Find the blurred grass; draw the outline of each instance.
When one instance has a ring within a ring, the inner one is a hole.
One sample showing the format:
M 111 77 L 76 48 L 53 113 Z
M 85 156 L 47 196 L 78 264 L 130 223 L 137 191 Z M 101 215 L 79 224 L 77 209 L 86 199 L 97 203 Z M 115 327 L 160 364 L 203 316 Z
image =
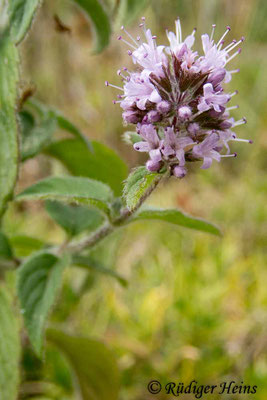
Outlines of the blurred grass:
M 263 0 L 199 0 L 161 1 L 151 0 L 145 13 L 148 24 L 159 38 L 164 40 L 164 29 L 174 27 L 174 17 L 181 16 L 184 34 L 189 34 L 196 25 L 199 33 L 209 32 L 212 22 L 217 24 L 217 36 L 229 24 L 232 28 L 228 40 L 245 34 L 246 38 L 242 53 L 232 64 L 233 68 L 240 67 L 241 72 L 233 77 L 229 91 L 240 90 L 234 100 L 241 106 L 235 113 L 236 118 L 246 116 L 249 124 L 237 128 L 238 135 L 255 140 L 252 146 L 240 143 L 232 144 L 233 149 L 238 152 L 238 158 L 226 160 L 204 172 L 194 165 L 187 178 L 181 181 L 174 180 L 159 188 L 150 201 L 155 205 L 180 207 L 189 213 L 209 219 L 223 228 L 224 237 L 220 239 L 158 223 L 137 223 L 125 230 L 118 250 L 110 249 L 104 256 L 130 283 L 127 289 L 122 288 L 114 281 L 107 277 L 96 276 L 90 281 L 83 297 L 79 296 L 85 272 L 68 271 L 61 299 L 52 319 L 70 330 L 84 335 L 102 338 L 116 350 L 122 374 L 121 399 L 134 400 L 150 399 L 145 387 L 151 379 L 159 379 L 163 384 L 170 381 L 189 382 L 194 379 L 203 384 L 234 380 L 259 387 L 254 399 L 263 400 L 267 398 L 267 350 L 266 235 L 266 175 L 267 33 L 266 29 L 267 3 Z M 131 66 L 126 50 L 116 39 L 118 32 L 114 32 L 110 47 L 101 55 L 91 56 L 91 33 L 87 22 L 81 13 L 68 2 L 48 0 L 44 5 L 23 49 L 23 76 L 36 84 L 38 98 L 60 109 L 82 128 L 89 136 L 105 142 L 117 150 L 131 167 L 144 161 L 140 156 L 120 140 L 123 130 L 120 109 L 111 103 L 116 94 L 105 87 L 104 80 L 118 82 L 117 69 L 124 65 Z M 10 234 L 26 233 L 41 239 L 60 242 L 64 237 L 61 229 L 55 226 L 39 205 L 23 208 L 10 207 L 5 220 L 5 226 Z M 19 187 L 24 187 L 39 178 L 60 168 L 58 164 L 41 157 L 26 162 L 21 170 Z M 53 14 L 58 15 L 73 30 L 71 35 L 58 34 L 54 28 Z M 58 373 L 52 363 L 48 369 L 55 380 Z M 132 28 L 134 32 L 139 28 L 137 22 Z M 158 399 L 165 399 L 164 395 L 158 395 Z M 237 394 L 236 399 L 245 397 Z

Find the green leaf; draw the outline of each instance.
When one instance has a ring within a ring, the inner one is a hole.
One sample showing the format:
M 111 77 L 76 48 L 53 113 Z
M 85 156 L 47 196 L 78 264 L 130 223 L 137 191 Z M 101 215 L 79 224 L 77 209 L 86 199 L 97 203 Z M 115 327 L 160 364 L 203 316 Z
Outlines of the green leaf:
M 21 123 L 21 160 L 24 161 L 29 158 L 33 157 L 40 152 L 45 147 L 51 142 L 53 135 L 57 127 L 57 120 L 53 116 L 48 113 L 45 116 L 40 122 L 41 123 L 36 123 L 32 114 L 27 111 L 22 111 L 19 115 Z
M 55 119 L 59 128 L 68 132 L 79 139 L 84 142 L 88 149 L 92 150 L 91 142 L 90 141 L 75 125 L 62 114 L 57 110 L 48 106 L 33 98 L 27 101 L 27 106 L 31 107 L 33 109 L 38 112 L 38 113 L 43 119 L 49 113 L 50 117 Z
M 115 360 L 113 354 L 104 344 L 99 341 L 90 339 L 83 337 L 77 337 L 66 334 L 60 331 L 48 329 L 47 334 L 47 339 L 53 344 L 64 354 L 70 363 L 77 378 L 83 400 L 118 400 L 119 392 L 119 371 Z
M 92 141 L 93 152 L 90 152 L 84 143 L 76 139 L 67 139 L 53 143 L 46 149 L 46 153 L 61 161 L 73 175 L 80 176 L 84 176 L 99 180 L 109 185 L 117 196 L 121 196 L 122 186 L 122 182 L 127 178 L 128 169 L 124 161 L 110 148 L 96 141 Z
M 147 170 L 146 167 L 141 166 L 133 170 L 126 180 L 123 192 L 127 207 L 132 210 L 138 205 L 142 198 L 145 194 L 147 190 L 157 184 L 160 179 L 162 175 L 157 173 L 152 173 Z
M 15 108 L 16 108 L 16 101 L 17 97 L 16 88 L 18 80 L 18 51 L 15 45 L 5 33 L 0 39 L 0 124 L 0 218 L 5 209 L 7 201 L 11 199 L 17 176 L 18 154 L 18 135 Z
M 89 150 L 92 151 L 92 146 L 90 141 L 74 124 L 67 119 L 61 114 L 59 112 L 55 112 L 55 117 L 57 118 L 58 126 L 63 130 L 67 131 L 75 136 L 79 139 L 83 141 Z
M 79 203 L 84 205 L 96 207 L 108 213 L 109 211 L 108 203 L 112 200 L 112 193 L 109 187 L 103 183 L 92 179 L 86 178 L 65 176 L 63 177 L 50 177 L 36 183 L 25 190 L 16 197 L 16 201 L 27 200 L 34 200 L 41 199 L 46 200 L 46 199 L 63 201 L 69 203 Z
M 39 0 L 10 0 L 9 3 L 10 25 L 12 37 L 16 44 L 22 41 L 31 25 L 32 20 L 40 2 Z
M 140 142 L 141 139 L 139 134 L 134 131 L 125 131 L 123 135 L 123 140 L 128 144 L 132 145 L 138 142 Z
M 121 25 L 121 23 L 128 25 L 132 23 L 139 15 L 146 6 L 147 6 L 148 2 L 147 0 L 121 0 L 118 12 L 118 21 Z
M 159 220 L 163 221 L 177 225 L 204 232 L 207 232 L 216 235 L 221 236 L 221 231 L 217 226 L 202 219 L 191 216 L 186 214 L 181 211 L 173 209 L 149 209 L 138 212 L 129 222 L 132 222 L 142 220 Z
M 126 287 L 128 284 L 127 280 L 120 275 L 115 271 L 111 269 L 107 268 L 93 258 L 89 256 L 85 256 L 73 255 L 72 260 L 73 264 L 83 267 L 87 269 L 91 269 L 93 271 L 101 273 L 108 275 L 117 279 L 122 286 Z
M 95 33 L 95 39 L 94 52 L 97 53 L 101 52 L 104 48 L 108 45 L 111 32 L 111 28 L 109 19 L 107 14 L 103 6 L 100 1 L 96 0 L 74 0 L 74 2 L 78 4 L 85 12 L 90 19 L 93 25 Z
M 29 256 L 32 252 L 40 250 L 46 246 L 46 244 L 40 240 L 26 235 L 16 235 L 8 237 L 11 244 L 14 249 L 16 256 L 21 257 L 25 257 Z
M 12 259 L 13 255 L 13 252 L 8 239 L 1 231 L 0 234 L 0 259 Z
M 85 207 L 74 205 L 69 205 L 65 204 L 55 201 L 46 201 L 46 209 L 49 214 L 61 227 L 65 229 L 70 236 L 74 236 L 86 230 L 88 231 L 92 231 L 99 227 L 103 223 L 104 219 L 102 215 L 98 211 L 93 209 L 89 209 Z
M 18 270 L 17 281 L 18 294 L 21 306 L 21 310 L 30 340 L 37 354 L 40 355 L 42 349 L 43 339 L 43 332 L 48 314 L 55 300 L 59 288 L 61 284 L 63 271 L 68 264 L 68 256 L 61 259 L 50 253 L 45 251 L 35 254 L 26 260 Z
M 16 400 L 18 395 L 19 373 L 20 351 L 20 344 L 19 329 L 12 305 L 10 297 L 6 290 L 3 286 L 0 286 L 0 367 L 0 400 Z

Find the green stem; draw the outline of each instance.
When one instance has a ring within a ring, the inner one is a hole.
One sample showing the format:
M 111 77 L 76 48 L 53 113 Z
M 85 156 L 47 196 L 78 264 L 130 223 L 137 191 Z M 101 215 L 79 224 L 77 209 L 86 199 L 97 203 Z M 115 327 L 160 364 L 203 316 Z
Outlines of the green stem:
M 133 210 L 129 210 L 127 207 L 122 210 L 120 216 L 110 223 L 109 222 L 102 226 L 95 232 L 90 236 L 81 240 L 82 241 L 70 243 L 65 246 L 65 250 L 72 253 L 76 253 L 88 248 L 95 246 L 99 242 L 113 232 L 130 219 L 132 215 L 136 213 L 136 212 L 150 195 L 155 189 L 158 185 L 161 180 L 166 177 L 169 177 L 169 173 L 160 175 L 148 189 L 140 199 L 138 203 Z

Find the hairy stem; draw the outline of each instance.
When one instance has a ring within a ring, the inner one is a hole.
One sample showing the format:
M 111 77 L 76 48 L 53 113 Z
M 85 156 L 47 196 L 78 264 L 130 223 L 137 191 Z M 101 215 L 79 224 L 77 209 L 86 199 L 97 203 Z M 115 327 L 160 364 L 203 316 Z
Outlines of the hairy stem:
M 161 180 L 168 175 L 169 177 L 169 173 L 165 174 L 159 175 L 158 179 L 154 181 L 153 185 L 151 185 L 140 199 L 138 203 L 133 210 L 129 210 L 127 207 L 122 210 L 120 216 L 111 223 L 107 223 L 99 228 L 99 229 L 90 236 L 85 238 L 78 242 L 69 243 L 69 244 L 65 246 L 64 250 L 70 252 L 74 253 L 79 252 L 87 248 L 93 247 L 95 245 L 99 242 L 117 229 L 122 225 L 127 222 L 127 221 L 141 206 L 154 190 L 158 185 Z
M 101 240 L 107 236 L 112 232 L 114 231 L 115 227 L 109 223 L 107 223 L 99 228 L 99 229 L 90 236 L 85 238 L 78 242 L 75 242 L 71 243 L 65 247 L 65 250 L 71 252 L 79 252 L 86 248 L 91 247 L 92 247 L 96 244 Z

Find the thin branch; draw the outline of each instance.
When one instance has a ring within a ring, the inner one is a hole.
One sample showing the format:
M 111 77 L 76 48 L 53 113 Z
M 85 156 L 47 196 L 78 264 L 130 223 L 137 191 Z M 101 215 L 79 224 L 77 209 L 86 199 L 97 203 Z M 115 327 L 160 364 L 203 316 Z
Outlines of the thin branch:
M 79 252 L 83 250 L 94 246 L 103 239 L 117 229 L 127 221 L 141 206 L 155 189 L 163 178 L 169 177 L 169 171 L 165 174 L 160 175 L 154 182 L 147 190 L 140 199 L 136 206 L 130 211 L 127 207 L 122 210 L 120 216 L 111 223 L 107 223 L 99 228 L 99 229 L 90 236 L 81 240 L 82 241 L 70 243 L 65 246 L 64 250 L 73 253 Z

